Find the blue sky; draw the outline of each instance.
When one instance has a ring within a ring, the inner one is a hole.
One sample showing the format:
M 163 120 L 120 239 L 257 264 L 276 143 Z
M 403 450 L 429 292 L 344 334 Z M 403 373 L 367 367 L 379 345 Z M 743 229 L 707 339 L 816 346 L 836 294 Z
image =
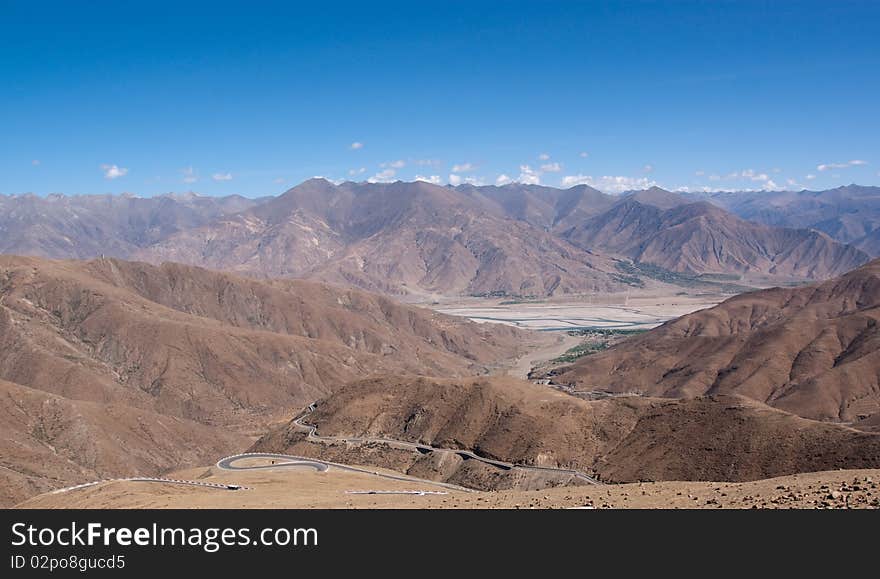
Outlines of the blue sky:
M 558 186 L 585 182 L 611 192 L 657 184 L 672 189 L 826 188 L 849 183 L 880 184 L 880 2 L 455 2 L 284 3 L 260 2 L 0 2 L 0 193 L 85 193 L 128 192 L 143 195 L 190 190 L 213 195 L 238 193 L 249 196 L 276 194 L 311 176 L 359 180 L 432 179 L 441 183 L 525 181 Z

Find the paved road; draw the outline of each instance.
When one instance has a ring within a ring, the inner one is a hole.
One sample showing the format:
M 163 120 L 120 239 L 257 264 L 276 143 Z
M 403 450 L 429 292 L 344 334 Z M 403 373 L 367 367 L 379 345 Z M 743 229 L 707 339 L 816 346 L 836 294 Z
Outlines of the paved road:
M 224 490 L 235 490 L 248 489 L 249 487 L 234 484 L 216 483 L 179 479 L 173 479 L 153 477 L 128 477 L 124 478 L 104 479 L 63 488 L 52 491 L 51 494 L 57 494 L 113 482 L 144 482 L 168 484 L 194 486 Z
M 223 458 L 215 465 L 222 470 L 248 470 L 275 469 L 285 467 L 304 467 L 311 468 L 319 472 L 326 472 L 329 468 L 329 464 L 322 461 L 287 455 L 268 453 L 243 453 Z M 273 462 L 272 464 L 264 465 L 235 466 L 235 463 L 245 459 L 265 459 L 280 462 Z
M 371 475 L 387 479 L 437 486 L 454 490 L 468 492 L 472 490 L 455 484 L 427 480 L 405 475 L 398 475 L 347 465 L 310 458 L 290 455 L 267 453 L 244 453 L 223 458 L 215 465 L 222 470 L 233 470 L 237 471 L 301 467 L 312 468 L 320 472 L 325 472 L 332 467 L 339 470 Z M 234 464 L 242 460 L 257 458 L 278 461 L 274 464 L 265 465 L 239 466 Z
M 234 471 L 285 468 L 312 468 L 319 472 L 325 472 L 332 467 L 340 470 L 372 475 L 388 479 L 432 485 L 455 490 L 469 492 L 473 490 L 458 485 L 422 479 L 405 475 L 397 475 L 305 457 L 270 453 L 244 453 L 223 458 L 217 462 L 216 467 L 222 470 Z M 307 407 L 306 411 L 292 422 L 296 427 L 307 432 L 307 439 L 319 442 L 373 443 L 387 445 L 392 447 L 417 451 L 425 454 L 434 452 L 453 453 L 466 460 L 474 460 L 506 470 L 515 469 L 563 474 L 594 484 L 602 484 L 591 476 L 578 470 L 517 464 L 481 457 L 468 450 L 448 449 L 393 439 L 322 436 L 317 434 L 317 426 L 303 423 L 305 418 L 315 410 L 317 404 L 313 403 Z M 240 490 L 250 488 L 240 485 L 155 477 L 130 477 L 128 478 L 106 479 L 54 490 L 53 494 L 62 493 L 110 482 L 143 482 L 195 486 L 223 490 Z M 235 465 L 238 461 L 254 458 L 280 461 L 275 464 L 246 466 Z
M 382 444 L 397 448 L 413 450 L 426 454 L 433 452 L 452 453 L 457 455 L 466 460 L 475 460 L 505 470 L 511 470 L 516 469 L 537 472 L 546 472 L 567 475 L 592 484 L 602 484 L 592 476 L 579 470 L 554 467 L 548 467 L 513 463 L 482 457 L 468 450 L 448 449 L 393 439 L 381 438 L 369 438 L 322 436 L 317 434 L 317 426 L 304 423 L 304 419 L 314 411 L 317 403 L 312 403 L 307 408 L 304 413 L 293 421 L 294 427 L 307 432 L 307 439 L 320 442 L 371 443 Z M 295 457 L 285 457 L 303 460 L 315 460 Z

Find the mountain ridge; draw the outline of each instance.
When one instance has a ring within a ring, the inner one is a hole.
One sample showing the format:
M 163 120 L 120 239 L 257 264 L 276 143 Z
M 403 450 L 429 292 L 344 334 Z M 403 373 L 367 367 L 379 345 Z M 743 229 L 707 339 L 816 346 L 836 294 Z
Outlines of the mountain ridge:
M 833 280 L 795 288 L 775 288 L 737 295 L 716 306 L 672 320 L 651 331 L 599 353 L 588 356 L 559 371 L 554 380 L 580 392 L 639 392 L 653 396 L 688 397 L 719 393 L 739 394 L 807 418 L 848 424 L 873 431 L 880 422 L 880 397 L 877 390 L 880 370 L 880 260 L 876 260 Z
M 0 251 L 59 257 L 87 258 L 102 255 L 146 261 L 187 263 L 262 278 L 310 278 L 403 297 L 412 301 L 429 301 L 438 296 L 496 296 L 529 297 L 627 291 L 632 283 L 662 286 L 669 276 L 619 275 L 619 259 L 630 260 L 674 273 L 752 276 L 756 285 L 829 278 L 868 260 L 868 255 L 814 231 L 757 225 L 705 204 L 705 200 L 655 188 L 614 196 L 581 184 L 567 189 L 514 183 L 502 186 L 440 186 L 425 182 L 359 183 L 349 181 L 337 184 L 315 177 L 275 197 L 248 200 L 240 197 L 208 198 L 187 194 L 150 198 L 98 196 L 76 198 L 0 197 Z M 865 237 L 861 244 L 869 248 L 879 243 Z

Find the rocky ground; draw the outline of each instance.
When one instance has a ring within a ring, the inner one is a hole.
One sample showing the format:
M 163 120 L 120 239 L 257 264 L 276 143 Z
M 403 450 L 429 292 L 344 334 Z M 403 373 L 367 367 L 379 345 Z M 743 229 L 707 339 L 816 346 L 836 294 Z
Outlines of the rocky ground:
M 834 471 L 796 475 L 743 483 L 681 482 L 637 483 L 599 487 L 580 487 L 576 489 L 551 489 L 545 492 L 517 493 L 499 493 L 493 497 L 478 497 L 479 502 L 486 501 L 491 508 L 662 508 L 683 509 L 705 508 L 720 509 L 833 509 L 880 508 L 880 471 L 874 470 L 854 471 Z
M 149 483 L 115 482 L 64 493 L 41 495 L 18 505 L 31 508 L 348 508 L 532 509 L 880 509 L 880 469 L 830 471 L 795 475 L 742 483 L 687 482 L 634 483 L 619 485 L 565 487 L 533 491 L 464 492 L 436 486 L 428 482 L 405 482 L 331 469 L 326 474 L 297 469 L 229 472 L 210 468 L 179 472 L 174 477 L 245 485 L 247 490 L 229 491 Z M 365 491 L 414 491 L 430 491 L 444 494 L 366 494 Z

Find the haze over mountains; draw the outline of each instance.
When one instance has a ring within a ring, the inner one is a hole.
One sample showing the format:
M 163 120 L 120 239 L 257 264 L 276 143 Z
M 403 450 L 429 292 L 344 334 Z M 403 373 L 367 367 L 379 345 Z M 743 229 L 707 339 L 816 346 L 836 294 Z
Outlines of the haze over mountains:
M 770 225 L 802 228 L 807 227 L 822 231 L 839 241 L 852 244 L 873 256 L 880 256 L 880 186 L 861 186 L 852 184 L 824 191 L 808 191 L 719 192 L 698 195 L 746 219 Z
M 155 243 L 178 231 L 206 224 L 224 215 L 236 213 L 258 204 L 260 200 L 238 196 L 220 197 L 208 197 L 187 193 L 144 198 L 128 195 L 89 195 L 67 196 L 54 194 L 42 197 L 31 194 L 12 196 L 0 195 L 0 253 L 58 258 L 90 258 L 105 255 L 126 258 L 139 248 Z
M 4 212 L 0 220 L 1 251 L 61 258 L 109 255 L 152 262 L 176 261 L 260 277 L 301 277 L 342 284 L 418 300 L 441 296 L 539 296 L 622 291 L 633 285 L 668 283 L 666 272 L 695 275 L 727 273 L 766 282 L 829 278 L 867 262 L 868 254 L 811 230 L 755 225 L 719 208 L 657 188 L 620 196 L 607 195 L 582 184 L 565 190 L 533 185 L 443 187 L 424 182 L 334 184 L 322 179 L 311 179 L 277 197 L 249 200 L 240 197 L 212 198 L 166 196 L 149 199 L 97 197 L 0 197 Z M 629 261 L 654 268 L 633 273 Z
M 625 256 L 636 262 L 654 265 L 671 271 L 695 274 L 762 274 L 789 278 L 820 279 L 843 273 L 865 262 L 867 255 L 854 247 L 834 242 L 826 235 L 817 231 L 768 226 L 748 222 L 706 202 L 680 204 L 667 208 L 645 203 L 635 195 L 616 204 L 609 210 L 569 229 L 564 236 L 580 247 L 600 247 L 606 251 Z

